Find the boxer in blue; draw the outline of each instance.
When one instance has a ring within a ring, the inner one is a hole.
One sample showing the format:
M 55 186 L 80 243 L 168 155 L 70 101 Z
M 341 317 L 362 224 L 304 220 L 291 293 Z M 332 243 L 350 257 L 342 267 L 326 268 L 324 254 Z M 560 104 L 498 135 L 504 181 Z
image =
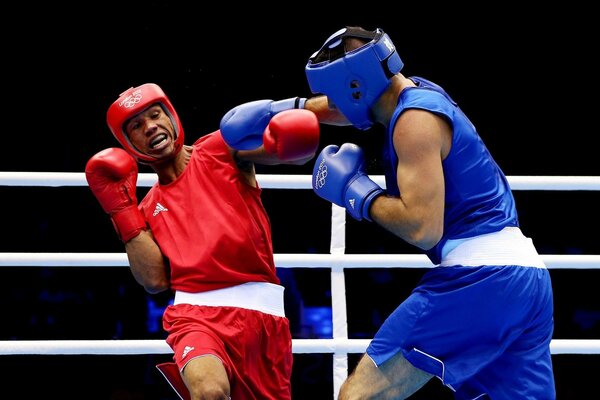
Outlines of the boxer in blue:
M 493 159 L 474 126 L 452 98 L 439 85 L 420 77 L 405 77 L 401 72 L 403 64 L 390 37 L 380 29 L 370 31 L 357 27 L 346 27 L 331 35 L 322 47 L 310 57 L 305 69 L 311 91 L 317 95 L 304 101 L 304 107 L 316 113 L 321 123 L 353 126 L 363 131 L 379 123 L 387 129 L 384 150 L 386 189 L 379 187 L 366 173 L 364 154 L 360 147 L 350 143 L 326 146 L 316 159 L 313 174 L 313 188 L 317 195 L 346 209 L 353 218 L 375 223 L 426 253 L 435 266 L 426 272 L 410 296 L 390 315 L 377 332 L 355 369 L 341 387 L 338 399 L 404 399 L 416 392 L 432 378 L 437 377 L 454 392 L 456 399 L 539 400 L 556 399 L 550 345 L 553 332 L 553 299 L 550 275 L 531 240 L 521 232 L 514 198 L 504 173 Z

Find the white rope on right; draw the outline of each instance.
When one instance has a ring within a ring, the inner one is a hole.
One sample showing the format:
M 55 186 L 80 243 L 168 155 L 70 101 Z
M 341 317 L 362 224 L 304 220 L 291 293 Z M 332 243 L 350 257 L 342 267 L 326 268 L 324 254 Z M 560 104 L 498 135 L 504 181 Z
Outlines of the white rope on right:
M 152 340 L 78 340 L 0 341 L 0 355 L 116 355 L 149 354 L 172 354 L 172 350 L 164 340 L 150 339 Z M 370 340 L 366 339 L 293 339 L 292 349 L 294 353 L 301 354 L 324 353 L 342 354 L 351 353 L 363 353 L 366 349 Z M 591 340 L 553 339 L 550 346 L 552 354 L 600 354 L 600 340 Z
M 600 190 L 600 176 L 508 176 L 507 178 L 512 190 L 540 190 L 557 191 L 574 190 L 595 191 Z M 0 186 L 32 186 L 49 187 L 72 186 L 88 186 L 84 173 L 56 172 L 0 172 Z M 257 179 L 262 188 L 269 189 L 311 189 L 312 176 L 306 175 L 257 174 Z M 140 173 L 138 177 L 138 187 L 148 187 L 153 185 L 157 179 L 155 175 L 150 173 Z M 371 178 L 379 185 L 385 188 L 385 178 L 381 175 L 372 175 Z
M 330 268 L 334 265 L 340 268 L 430 268 L 434 266 L 426 256 L 418 254 L 318 254 L 287 253 L 273 255 L 277 268 Z M 81 267 L 128 267 L 129 265 L 126 253 L 8 253 L 0 253 L 0 267 L 12 267 L 16 266 L 29 267 L 62 267 L 66 266 Z M 600 269 L 600 255 L 584 255 L 580 254 L 568 255 L 556 255 L 542 254 L 541 257 L 549 269 Z

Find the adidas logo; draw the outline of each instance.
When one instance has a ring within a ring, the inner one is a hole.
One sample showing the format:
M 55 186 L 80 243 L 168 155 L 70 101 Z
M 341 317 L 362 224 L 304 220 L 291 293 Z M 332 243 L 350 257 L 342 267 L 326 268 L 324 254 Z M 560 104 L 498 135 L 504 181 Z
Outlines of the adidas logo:
M 354 209 L 355 199 L 353 198 L 349 200 L 349 203 L 352 209 Z
M 182 354 L 181 358 L 184 359 L 190 351 L 194 350 L 194 347 L 189 346 L 185 346 L 185 347 Z
M 168 209 L 159 203 L 157 202 L 155 209 L 153 213 L 153 215 L 154 217 L 159 214 L 159 213 L 164 211 L 168 211 Z

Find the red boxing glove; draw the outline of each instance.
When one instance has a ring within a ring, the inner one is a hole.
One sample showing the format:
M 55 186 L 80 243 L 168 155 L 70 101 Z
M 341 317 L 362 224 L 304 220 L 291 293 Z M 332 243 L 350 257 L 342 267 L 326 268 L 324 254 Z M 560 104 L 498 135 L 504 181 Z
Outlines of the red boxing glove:
M 91 157 L 86 165 L 85 172 L 88 185 L 106 213 L 109 214 L 120 239 L 125 243 L 147 228 L 142 214 L 138 207 L 138 203 L 136 195 L 136 186 L 138 174 L 138 168 L 135 159 L 123 149 L 117 148 L 108 148 Z
M 320 129 L 318 119 L 314 113 L 305 109 L 293 109 L 291 110 L 283 111 L 273 116 L 265 130 L 263 136 L 263 142 L 265 150 L 271 154 L 276 154 L 280 160 L 289 161 L 298 160 L 312 157 L 316 152 L 319 143 Z

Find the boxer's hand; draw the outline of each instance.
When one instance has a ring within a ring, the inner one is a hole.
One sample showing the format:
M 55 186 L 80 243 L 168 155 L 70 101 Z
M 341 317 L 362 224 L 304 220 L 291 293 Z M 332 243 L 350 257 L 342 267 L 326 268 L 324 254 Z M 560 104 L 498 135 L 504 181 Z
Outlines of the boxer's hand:
M 263 143 L 263 133 L 272 117 L 282 111 L 294 109 L 302 109 L 306 99 L 296 97 L 277 101 L 269 100 L 257 100 L 239 105 L 228 111 L 223 117 L 220 122 L 220 130 L 224 140 L 231 147 L 237 150 L 252 150 L 260 147 Z
M 264 132 L 263 139 L 265 150 L 271 154 L 276 154 L 280 160 L 289 161 L 312 158 L 316 152 L 319 143 L 320 129 L 318 120 L 316 116 L 313 112 L 302 109 L 294 109 L 281 112 L 276 115 L 271 119 Z
M 358 220 L 366 219 L 372 221 L 369 214 L 370 205 L 375 198 L 384 193 L 383 189 L 370 179 L 365 172 L 364 161 L 364 155 L 362 149 L 356 145 L 349 143 L 344 143 L 341 148 L 336 145 L 329 145 L 322 150 L 314 165 L 312 183 L 313 189 L 317 195 L 341 207 L 345 207 L 351 216 Z
M 124 150 L 119 148 L 108 148 L 92 156 L 86 165 L 85 172 L 87 181 L 90 188 L 105 212 L 109 214 L 120 239 L 125 243 L 147 228 L 142 214 L 137 206 L 136 187 L 138 172 L 137 164 L 133 157 Z

